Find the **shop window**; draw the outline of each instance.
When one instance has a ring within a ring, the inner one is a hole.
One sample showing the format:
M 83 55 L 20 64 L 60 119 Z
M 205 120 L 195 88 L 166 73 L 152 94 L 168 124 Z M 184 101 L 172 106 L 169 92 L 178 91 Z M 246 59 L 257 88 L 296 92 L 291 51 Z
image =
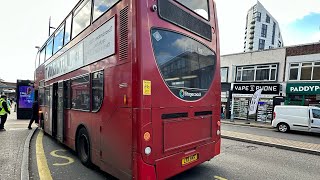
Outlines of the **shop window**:
M 101 107 L 104 95 L 103 92 L 104 80 L 103 75 L 103 71 L 99 71 L 92 74 L 92 111 L 96 112 L 99 111 L 100 107 Z
M 75 79 L 71 80 L 71 92 L 72 102 L 71 107 L 72 109 L 89 111 L 90 109 L 90 86 L 89 75 L 84 75 L 86 76 L 79 77 Z

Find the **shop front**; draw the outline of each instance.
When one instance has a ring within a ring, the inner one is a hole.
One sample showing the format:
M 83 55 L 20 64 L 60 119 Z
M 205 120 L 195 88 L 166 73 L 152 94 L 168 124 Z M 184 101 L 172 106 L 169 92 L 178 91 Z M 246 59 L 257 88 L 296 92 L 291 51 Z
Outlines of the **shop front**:
M 285 104 L 288 105 L 292 105 L 311 106 L 316 106 L 320 107 L 320 82 L 316 83 L 289 83 L 287 84 L 286 93 L 286 99 Z
M 280 90 L 280 84 L 244 84 L 240 83 L 242 84 L 233 84 L 232 105 L 231 111 L 232 113 L 232 118 L 237 119 L 246 119 L 247 117 L 247 110 L 248 106 L 253 94 L 259 89 L 263 89 L 261 97 L 259 101 L 256 114 L 248 117 L 250 120 L 267 122 L 271 122 L 272 118 L 273 110 L 273 99 L 275 96 L 279 96 Z
M 221 107 L 223 108 L 224 118 L 225 118 L 229 119 L 230 117 L 230 110 L 231 108 L 230 103 L 231 83 L 221 83 Z

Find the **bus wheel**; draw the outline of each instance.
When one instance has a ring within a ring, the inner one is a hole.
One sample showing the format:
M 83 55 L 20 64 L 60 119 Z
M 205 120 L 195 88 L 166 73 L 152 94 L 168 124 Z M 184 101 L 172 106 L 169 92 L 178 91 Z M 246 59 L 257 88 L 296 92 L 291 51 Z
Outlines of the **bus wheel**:
M 84 165 L 88 167 L 91 165 L 91 161 L 90 156 L 91 155 L 90 148 L 90 142 L 88 133 L 86 129 L 85 128 L 81 128 L 79 131 L 77 138 L 77 151 L 79 158 Z

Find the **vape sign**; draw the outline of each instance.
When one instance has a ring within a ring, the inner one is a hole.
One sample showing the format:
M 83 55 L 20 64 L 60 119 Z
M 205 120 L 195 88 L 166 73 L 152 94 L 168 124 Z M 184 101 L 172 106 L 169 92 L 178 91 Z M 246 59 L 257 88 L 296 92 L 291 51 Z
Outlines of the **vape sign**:
M 233 93 L 244 94 L 254 94 L 257 90 L 262 89 L 262 94 L 279 94 L 280 89 L 280 85 L 278 84 L 234 84 L 233 89 Z

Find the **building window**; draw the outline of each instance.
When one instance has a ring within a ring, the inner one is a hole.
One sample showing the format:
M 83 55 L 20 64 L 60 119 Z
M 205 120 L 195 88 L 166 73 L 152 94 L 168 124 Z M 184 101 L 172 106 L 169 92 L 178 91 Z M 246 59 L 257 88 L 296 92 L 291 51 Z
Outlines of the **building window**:
M 301 75 L 300 80 L 312 80 L 311 74 L 312 72 L 312 63 L 302 63 L 301 70 Z
M 292 63 L 288 66 L 290 67 L 289 74 L 289 80 L 302 80 L 307 81 L 316 80 L 320 80 L 320 61 L 318 62 L 308 62 L 296 63 Z
M 290 71 L 289 80 L 298 80 L 298 74 L 299 68 L 299 64 L 295 63 L 292 63 L 290 66 Z
M 269 49 L 273 49 L 274 47 L 273 46 L 269 46 Z
M 228 82 L 228 67 L 224 67 L 220 69 L 221 73 L 221 82 L 225 83 Z
M 256 15 L 257 13 L 256 18 L 259 23 L 260 21 L 261 23 L 261 12 L 257 12 Z
M 275 39 L 276 23 L 274 21 L 273 26 L 272 39 L 272 45 L 274 45 Z
M 261 37 L 262 37 L 266 38 L 267 36 L 267 25 L 266 24 L 262 24 L 262 26 Z
M 313 80 L 320 80 L 320 62 L 314 62 L 313 69 L 312 81 Z
M 72 109 L 89 111 L 90 109 L 90 86 L 89 75 L 85 75 L 72 80 L 71 81 L 71 88 L 72 106 L 71 104 Z
M 270 23 L 270 17 L 267 13 L 266 16 L 266 23 Z
M 278 43 L 278 47 L 282 47 L 282 43 L 279 39 Z
M 254 67 L 243 67 L 242 72 L 242 81 L 254 81 Z
M 243 82 L 250 81 L 259 81 L 257 82 L 266 81 L 276 81 L 277 73 L 277 69 L 278 65 L 276 64 L 271 64 L 269 65 L 261 65 L 249 66 L 237 67 L 236 81 L 240 82 L 243 81 Z
M 258 50 L 264 50 L 265 46 L 265 40 L 261 39 L 259 39 L 259 46 Z
M 92 111 L 96 112 L 99 111 L 100 107 L 101 107 L 104 95 L 103 94 L 104 80 L 103 75 L 104 75 L 103 71 L 98 71 L 100 72 L 94 72 L 92 75 Z

